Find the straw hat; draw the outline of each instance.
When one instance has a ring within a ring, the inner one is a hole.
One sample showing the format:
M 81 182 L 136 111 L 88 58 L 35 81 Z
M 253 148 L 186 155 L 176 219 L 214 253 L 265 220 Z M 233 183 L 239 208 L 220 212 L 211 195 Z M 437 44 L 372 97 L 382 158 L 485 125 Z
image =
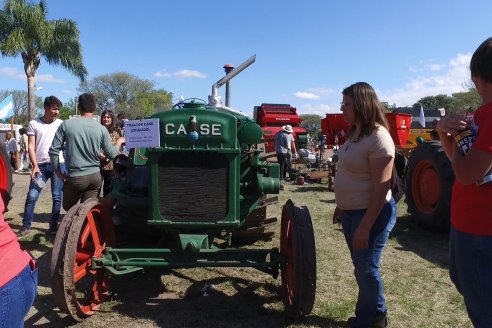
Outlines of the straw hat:
M 282 127 L 284 131 L 288 133 L 292 133 L 293 131 L 293 129 L 291 125 L 285 125 Z

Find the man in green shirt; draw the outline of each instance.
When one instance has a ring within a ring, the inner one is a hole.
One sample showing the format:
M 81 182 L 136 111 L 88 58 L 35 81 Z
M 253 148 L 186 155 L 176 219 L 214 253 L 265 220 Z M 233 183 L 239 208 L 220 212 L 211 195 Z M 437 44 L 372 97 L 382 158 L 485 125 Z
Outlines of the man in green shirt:
M 113 146 L 107 129 L 92 118 L 96 108 L 96 103 L 95 98 L 92 94 L 86 93 L 79 96 L 78 101 L 78 109 L 81 114 L 80 117 L 70 119 L 63 122 L 58 129 L 56 133 L 49 151 L 50 159 L 53 166 L 58 168 L 59 155 L 64 147 L 66 151 L 65 156 L 65 163 L 67 171 L 67 175 L 63 175 L 58 169 L 56 173 L 64 182 L 62 204 L 64 209 L 67 210 L 79 201 L 83 202 L 88 199 L 97 197 L 102 182 L 100 172 L 100 163 L 101 149 L 107 159 L 112 159 L 118 154 L 118 150 L 125 141 L 125 138 L 119 138 L 115 146 Z

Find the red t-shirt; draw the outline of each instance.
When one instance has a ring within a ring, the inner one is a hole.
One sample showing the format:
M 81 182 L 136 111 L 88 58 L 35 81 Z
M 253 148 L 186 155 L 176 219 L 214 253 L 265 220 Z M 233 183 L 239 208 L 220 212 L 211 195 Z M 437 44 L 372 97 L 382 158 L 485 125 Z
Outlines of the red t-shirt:
M 475 183 L 466 185 L 461 184 L 457 179 L 455 179 L 452 196 L 451 207 L 451 224 L 458 231 L 475 235 L 492 236 L 492 182 L 478 187 Z M 478 108 L 473 119 L 477 129 L 477 136 L 472 148 L 487 152 L 492 154 L 492 102 Z
M 4 205 L 2 197 L 0 197 L 0 287 L 2 287 L 23 270 L 30 261 L 31 257 L 26 251 L 21 250 L 17 237 L 8 224 L 4 219 L 3 212 L 4 214 Z

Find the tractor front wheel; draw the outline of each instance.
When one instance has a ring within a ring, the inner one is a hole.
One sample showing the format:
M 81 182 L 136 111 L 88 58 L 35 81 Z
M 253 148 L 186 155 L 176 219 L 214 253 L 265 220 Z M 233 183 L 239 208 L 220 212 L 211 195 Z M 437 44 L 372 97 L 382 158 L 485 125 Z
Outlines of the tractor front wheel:
M 60 310 L 71 315 L 75 320 L 80 321 L 94 313 L 106 298 L 109 290 L 109 274 L 103 269 L 92 269 L 92 257 L 101 258 L 106 247 L 113 247 L 115 243 L 114 229 L 109 211 L 95 199 L 90 199 L 82 204 L 75 205 L 66 214 L 59 228 L 55 241 L 51 263 L 52 290 L 55 302 Z
M 296 207 L 292 201 L 289 199 L 283 207 L 281 220 L 280 253 L 283 260 L 281 271 L 283 301 L 286 313 L 289 317 L 295 319 L 310 314 L 314 304 L 316 288 L 316 255 L 314 234 L 311 217 L 307 208 L 302 208 Z

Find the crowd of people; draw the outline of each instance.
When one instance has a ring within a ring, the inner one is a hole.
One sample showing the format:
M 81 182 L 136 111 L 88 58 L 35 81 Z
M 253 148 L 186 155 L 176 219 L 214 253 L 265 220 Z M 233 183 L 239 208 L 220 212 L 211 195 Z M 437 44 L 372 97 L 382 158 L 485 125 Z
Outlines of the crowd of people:
M 354 316 L 347 320 L 349 327 L 365 327 L 375 328 L 388 326 L 388 311 L 385 301 L 380 265 L 384 249 L 390 233 L 396 222 L 396 205 L 391 193 L 391 177 L 395 153 L 395 146 L 390 135 L 383 107 L 372 86 L 364 82 L 357 82 L 342 90 L 343 99 L 341 109 L 345 121 L 351 124 L 347 139 L 339 149 L 339 168 L 334 186 L 336 207 L 332 221 L 341 223 L 353 266 L 358 292 Z M 482 101 L 471 121 L 456 115 L 446 116 L 437 123 L 436 130 L 456 175 L 451 202 L 450 276 L 458 291 L 463 295 L 468 314 L 475 327 L 492 327 L 492 307 L 488 299 L 492 293 L 492 222 L 488 205 L 492 195 L 492 130 L 487 124 L 492 118 L 492 37 L 482 43 L 472 56 L 470 66 L 472 80 Z M 108 110 L 102 113 L 102 125 L 91 119 L 97 107 L 92 94 L 82 94 L 77 105 L 82 116 L 61 122 L 57 117 L 61 103 L 54 95 L 45 99 L 43 116 L 30 122 L 27 131 L 29 156 L 32 164 L 31 181 L 26 201 L 23 225 L 18 235 L 24 235 L 32 223 L 35 204 L 46 180 L 51 180 L 53 203 L 50 231 L 56 231 L 61 201 L 65 210 L 78 202 L 99 195 L 102 182 L 110 184 L 111 159 L 116 156 L 124 140 L 121 129 L 116 127 L 114 113 Z M 3 216 L 5 199 L 0 199 L 0 311 L 0 327 L 20 327 L 34 299 L 37 279 L 37 269 L 34 259 L 20 247 L 17 237 L 4 220 Z M 292 127 L 287 125 L 275 135 L 276 151 L 282 179 L 286 177 L 291 156 L 296 153 Z M 465 129 L 470 130 L 476 140 L 465 152 L 454 140 Z M 103 194 L 109 191 L 103 187 Z
M 18 240 L 30 233 L 30 228 L 35 216 L 35 205 L 47 182 L 51 181 L 52 211 L 48 230 L 50 234 L 56 234 L 59 222 L 61 205 L 66 210 L 77 203 L 99 195 L 102 187 L 108 194 L 111 182 L 111 160 L 120 153 L 121 147 L 125 141 L 121 128 L 112 111 L 103 111 L 101 124 L 92 118 L 96 109 L 96 99 L 92 94 L 86 93 L 78 97 L 78 110 L 81 116 L 64 121 L 58 118 L 62 102 L 55 96 L 46 97 L 43 104 L 44 115 L 29 122 L 26 132 L 27 140 L 26 147 L 30 162 L 30 181 L 26 198 L 21 229 L 15 233 L 5 221 L 3 215 L 8 199 L 0 198 L 0 327 L 22 327 L 24 318 L 33 302 L 37 283 L 37 267 L 34 259 L 25 251 L 21 250 Z M 10 156 L 11 164 L 15 168 L 17 143 L 11 132 L 7 132 L 6 150 Z

